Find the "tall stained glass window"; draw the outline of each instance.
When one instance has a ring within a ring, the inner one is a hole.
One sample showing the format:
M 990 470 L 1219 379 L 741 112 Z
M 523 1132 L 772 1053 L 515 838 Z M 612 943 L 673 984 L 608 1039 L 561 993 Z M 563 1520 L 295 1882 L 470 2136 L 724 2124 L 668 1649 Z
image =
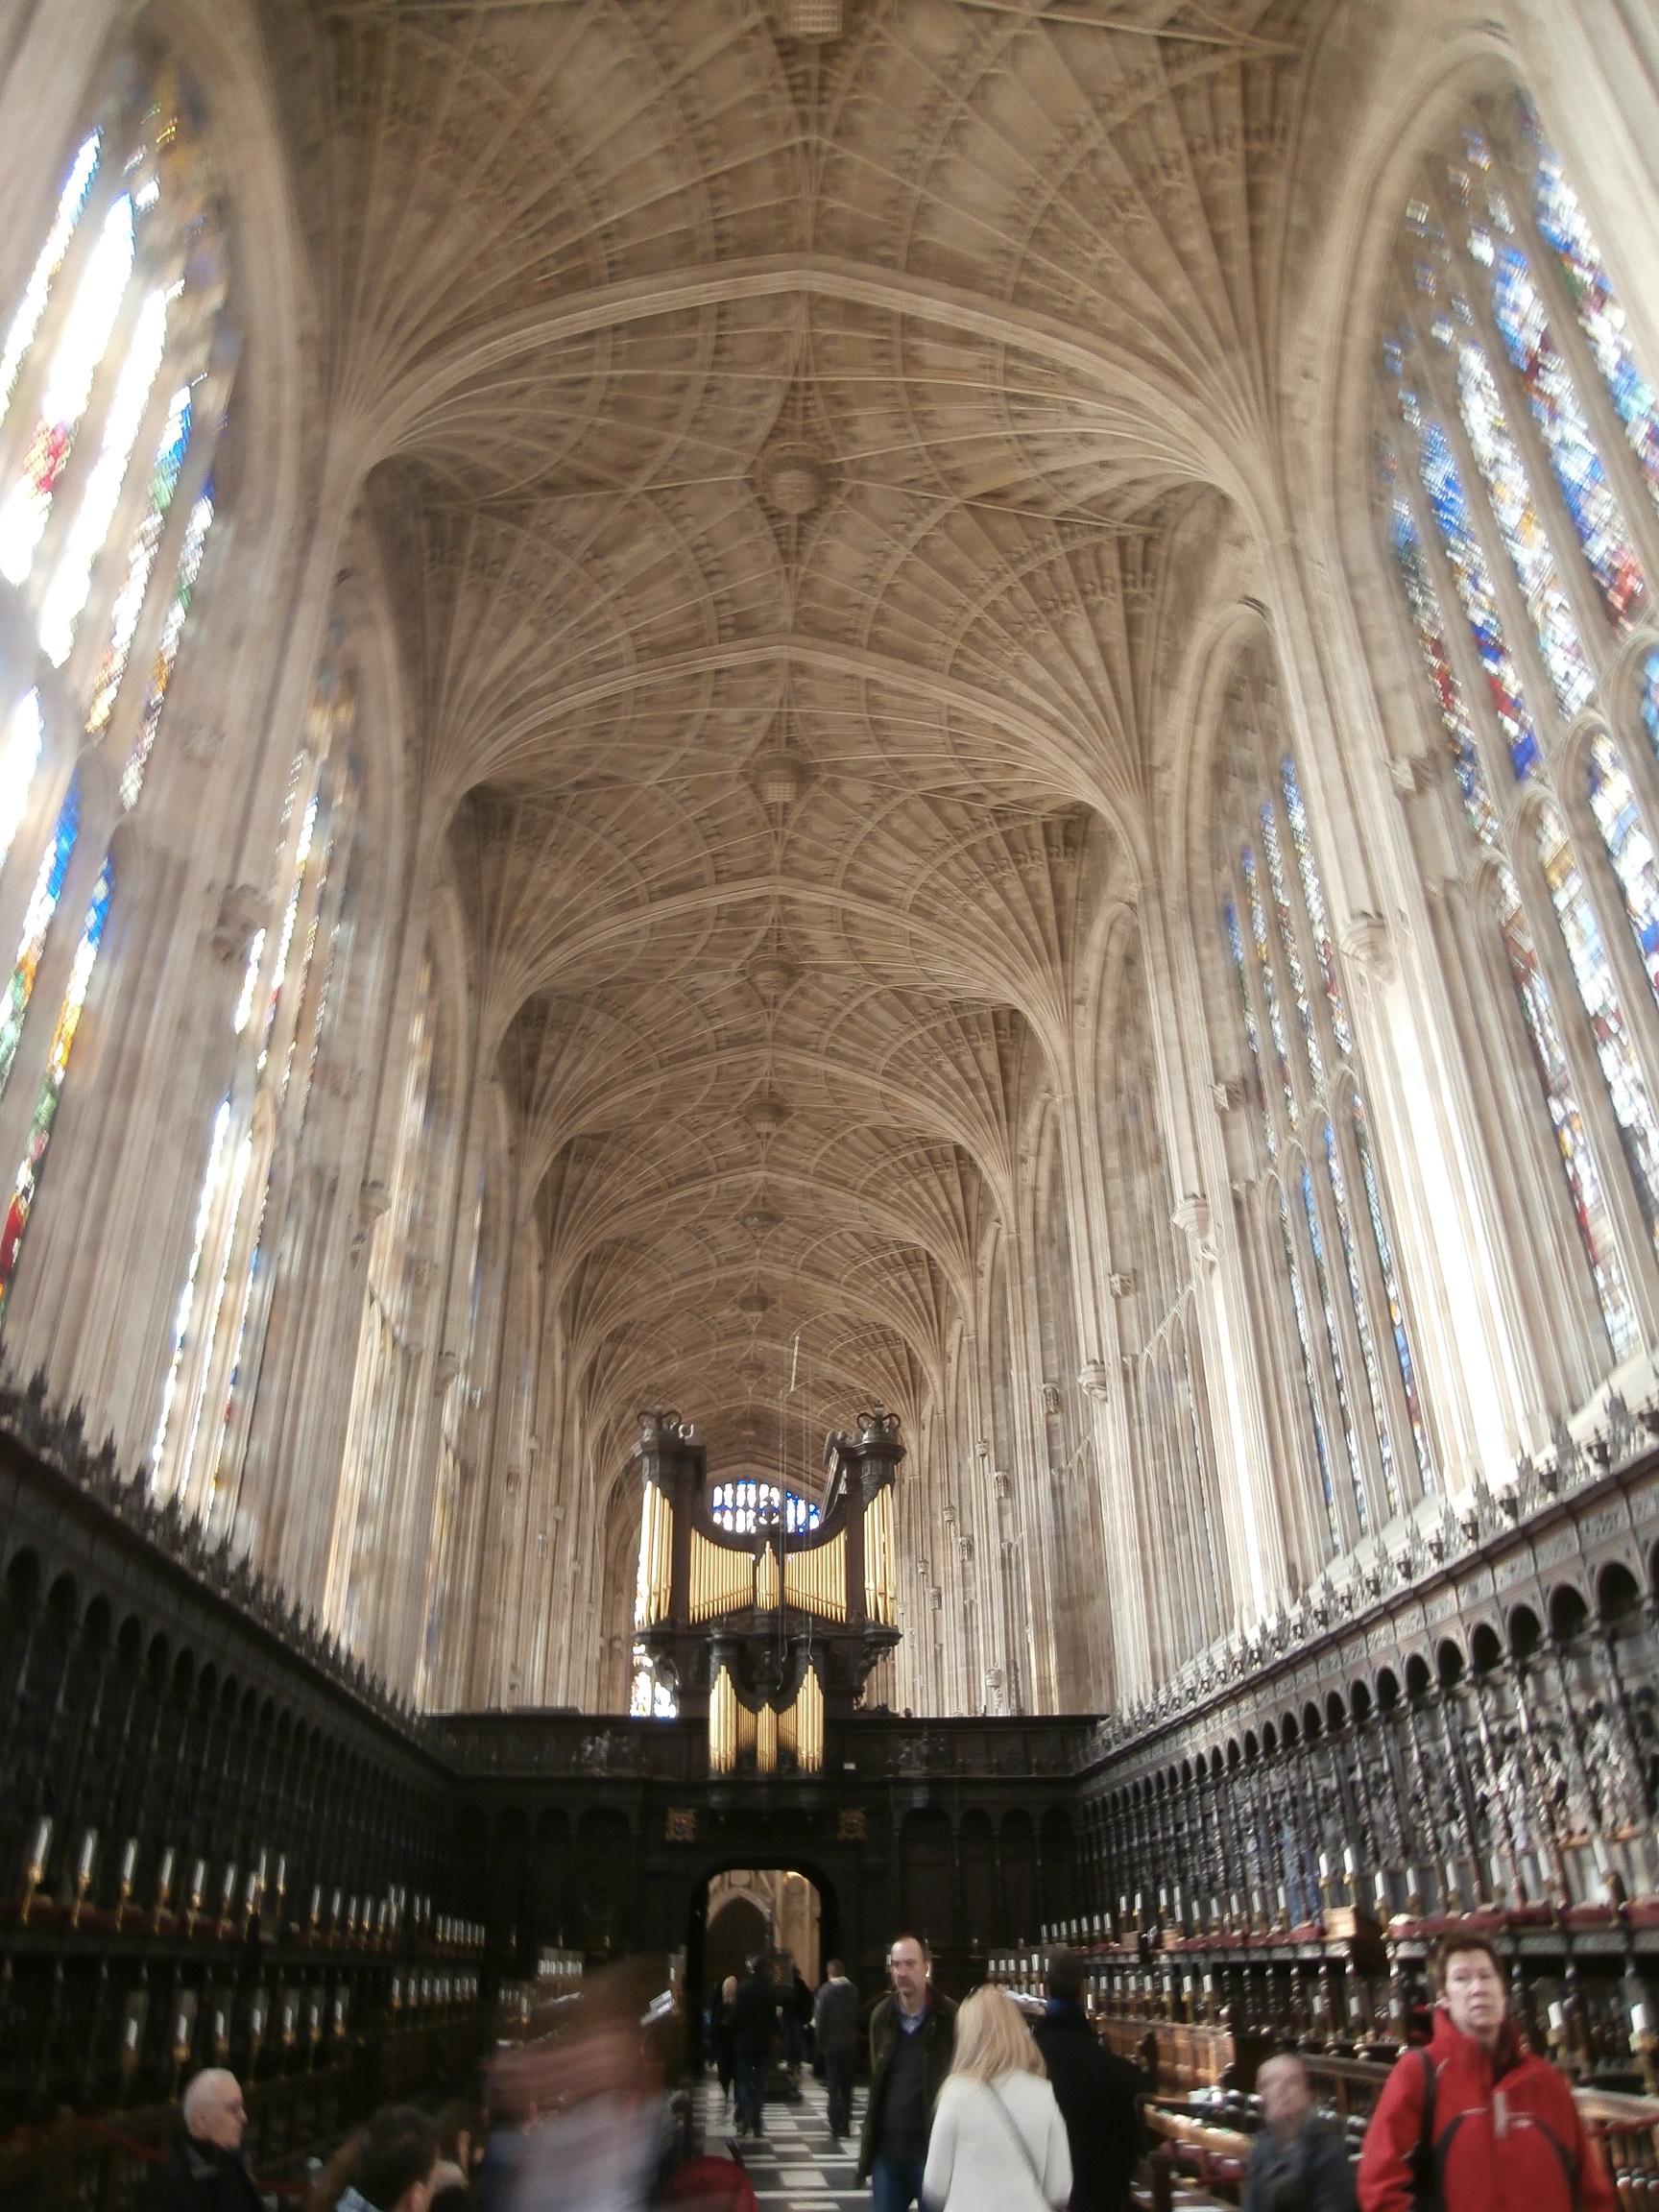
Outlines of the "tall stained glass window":
M 1284 1387 L 1283 1420 L 1303 1442 L 1308 1506 L 1303 1526 L 1319 1531 L 1319 1551 L 1336 1554 L 1436 1488 L 1433 1451 L 1419 1387 L 1409 1317 L 1365 1104 L 1357 1043 L 1301 775 L 1282 731 L 1272 672 L 1258 652 L 1245 658 L 1230 693 L 1217 861 L 1223 879 L 1220 951 L 1232 977 L 1227 1000 L 1245 1079 L 1263 1200 L 1243 1202 L 1269 1355 L 1262 1364 Z
M 1380 489 L 1385 534 L 1473 842 L 1497 857 L 1495 927 L 1516 991 L 1519 1022 L 1615 1358 L 1640 1348 L 1626 1228 L 1659 1243 L 1659 873 L 1650 827 L 1659 791 L 1659 656 L 1642 654 L 1641 631 L 1654 620 L 1650 573 L 1659 541 L 1659 408 L 1630 347 L 1624 316 L 1571 181 L 1527 100 L 1511 95 L 1483 101 L 1420 175 L 1400 228 L 1395 293 L 1381 345 Z M 1632 654 L 1640 655 L 1631 729 L 1618 727 L 1614 678 Z
M 18 594 L 81 723 L 83 746 L 112 749 L 125 808 L 138 804 L 213 517 L 210 461 L 228 393 L 228 350 L 214 343 L 227 282 L 225 233 L 198 143 L 193 106 L 176 73 L 166 70 L 121 92 L 72 151 L 26 283 L 0 338 L 0 575 Z M 0 698 L 0 870 L 22 870 L 32 888 L 0 996 L 0 1106 L 21 1071 L 35 1102 L 27 1119 L 3 1124 L 23 1138 L 0 1243 L 0 1303 L 8 1296 L 78 1036 L 91 1005 L 94 973 L 117 891 L 106 819 L 88 820 L 87 786 L 78 768 L 40 793 L 44 733 L 38 694 Z M 51 998 L 35 1008 L 42 978 Z
M 206 1135 L 206 1162 L 188 1264 L 177 1305 L 171 1353 L 152 1451 L 152 1485 L 228 1531 L 234 1526 L 252 1354 L 269 1309 L 270 1252 L 285 1192 L 277 1187 L 279 1159 L 294 1160 L 302 1144 L 316 1054 L 328 1006 L 342 922 L 339 863 L 353 832 L 357 784 L 349 749 L 356 696 L 337 631 L 316 686 L 301 747 L 292 763 L 274 844 L 271 920 L 251 932 L 229 1024 L 236 1057 L 230 1090 Z

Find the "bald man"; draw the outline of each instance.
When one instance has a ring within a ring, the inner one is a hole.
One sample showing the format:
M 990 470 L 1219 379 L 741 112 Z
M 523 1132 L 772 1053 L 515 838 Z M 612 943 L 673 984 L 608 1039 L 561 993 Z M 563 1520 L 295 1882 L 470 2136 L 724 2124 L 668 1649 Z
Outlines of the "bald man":
M 1246 2175 L 1243 2201 L 1244 2212 L 1355 2212 L 1355 2182 L 1343 2142 L 1335 2131 L 1315 2116 L 1311 2083 L 1304 2060 L 1287 2052 L 1266 2059 L 1260 2068 L 1256 2084 L 1265 2123 L 1254 2145 Z
M 262 2212 L 261 2197 L 241 2150 L 248 2116 L 238 2079 L 227 2069 L 213 2068 L 199 2072 L 186 2086 L 181 2105 L 182 2132 L 168 2159 L 152 2174 L 135 2212 Z

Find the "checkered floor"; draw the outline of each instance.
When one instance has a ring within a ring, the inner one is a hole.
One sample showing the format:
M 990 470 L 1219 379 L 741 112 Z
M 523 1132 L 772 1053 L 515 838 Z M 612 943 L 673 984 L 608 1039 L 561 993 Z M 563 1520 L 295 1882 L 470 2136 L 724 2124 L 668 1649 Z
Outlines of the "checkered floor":
M 797 2099 L 790 2103 L 775 2096 L 765 2104 L 765 2138 L 730 2144 L 735 2130 L 732 2108 L 710 2077 L 702 2088 L 699 2104 L 704 2147 L 709 2154 L 736 2155 L 748 2173 L 764 2212 L 869 2212 L 870 2193 L 854 2188 L 856 2141 L 867 2092 L 862 2084 L 854 2091 L 853 2132 L 838 2148 L 829 2134 L 824 2085 L 803 2068 Z

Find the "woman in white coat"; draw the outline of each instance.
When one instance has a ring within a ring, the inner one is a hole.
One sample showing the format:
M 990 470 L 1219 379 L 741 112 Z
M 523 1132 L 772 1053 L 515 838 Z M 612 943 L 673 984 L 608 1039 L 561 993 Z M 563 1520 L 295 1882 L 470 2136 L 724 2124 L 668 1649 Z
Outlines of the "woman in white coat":
M 924 2178 L 923 2199 L 929 2212 L 1057 2212 L 1070 2201 L 1072 2171 L 1065 2126 L 1041 2054 L 1016 2004 L 999 1986 L 984 1985 L 971 1994 L 957 2012 L 953 2065 L 936 2104 Z

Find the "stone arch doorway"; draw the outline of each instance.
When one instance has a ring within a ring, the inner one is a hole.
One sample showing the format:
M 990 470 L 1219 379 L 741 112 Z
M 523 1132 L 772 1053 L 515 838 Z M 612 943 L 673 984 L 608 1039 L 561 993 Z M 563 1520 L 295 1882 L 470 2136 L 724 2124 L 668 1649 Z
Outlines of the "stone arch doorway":
M 734 1876 L 790 1876 L 809 1887 L 815 1919 L 815 1946 L 795 1960 L 814 1987 L 826 1961 L 842 1951 L 842 1912 L 836 1885 L 816 1860 L 781 1855 L 729 1853 L 708 1865 L 692 1887 L 685 1934 L 687 1992 L 695 1994 L 700 2021 L 727 1973 L 741 1972 L 741 1961 L 757 1949 L 797 1949 L 783 1938 L 797 1930 L 783 1927 L 776 1911 L 767 1912 L 767 1893 L 758 1884 L 733 1882 Z

